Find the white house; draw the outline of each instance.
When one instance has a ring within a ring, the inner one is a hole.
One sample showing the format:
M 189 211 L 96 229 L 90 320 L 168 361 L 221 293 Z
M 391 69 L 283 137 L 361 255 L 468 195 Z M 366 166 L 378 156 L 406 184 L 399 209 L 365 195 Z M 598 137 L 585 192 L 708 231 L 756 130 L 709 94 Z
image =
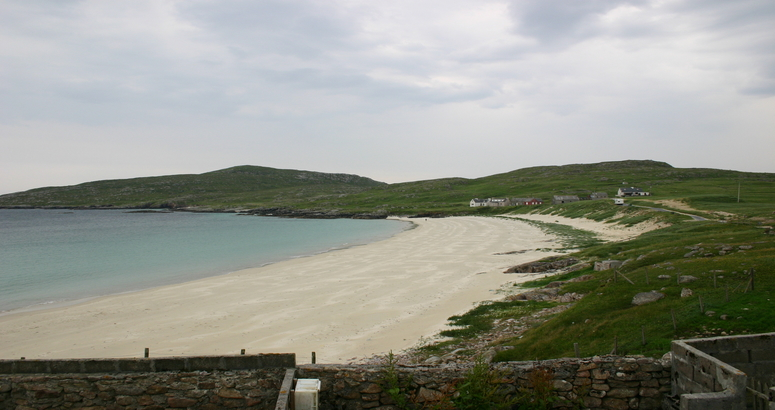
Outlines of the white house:
M 631 187 L 627 188 L 619 188 L 617 195 L 618 197 L 639 196 L 650 196 L 650 192 L 646 192 L 639 188 L 634 187 Z
M 485 199 L 473 198 L 475 199 L 471 199 L 470 203 L 470 207 L 476 207 L 487 206 L 487 200 Z

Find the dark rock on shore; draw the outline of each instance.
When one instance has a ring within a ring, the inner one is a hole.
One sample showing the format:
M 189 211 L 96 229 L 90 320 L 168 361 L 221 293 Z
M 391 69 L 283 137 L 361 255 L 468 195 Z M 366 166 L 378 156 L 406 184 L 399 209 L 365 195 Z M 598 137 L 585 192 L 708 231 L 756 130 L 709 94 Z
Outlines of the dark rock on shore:
M 573 265 L 579 262 L 579 260 L 574 258 L 564 258 L 566 259 L 538 261 L 527 263 L 509 268 L 503 273 L 537 273 L 560 269 Z
M 356 219 L 387 219 L 387 213 L 361 213 L 347 212 L 336 210 L 320 210 L 298 209 L 280 207 L 275 208 L 257 208 L 241 212 L 240 215 L 267 216 L 294 218 L 329 219 L 347 218 Z

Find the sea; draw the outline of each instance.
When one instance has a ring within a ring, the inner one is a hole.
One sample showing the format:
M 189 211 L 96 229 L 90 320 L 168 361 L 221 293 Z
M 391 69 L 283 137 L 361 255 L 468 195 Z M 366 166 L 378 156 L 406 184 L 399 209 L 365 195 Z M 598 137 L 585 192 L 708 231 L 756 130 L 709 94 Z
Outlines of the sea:
M 395 220 L 297 219 L 240 215 L 231 213 L 206 213 L 112 210 L 72 210 L 0 209 L 0 314 L 65 305 L 100 296 L 134 291 L 226 274 L 239 270 L 383 240 L 411 227 L 409 223 Z

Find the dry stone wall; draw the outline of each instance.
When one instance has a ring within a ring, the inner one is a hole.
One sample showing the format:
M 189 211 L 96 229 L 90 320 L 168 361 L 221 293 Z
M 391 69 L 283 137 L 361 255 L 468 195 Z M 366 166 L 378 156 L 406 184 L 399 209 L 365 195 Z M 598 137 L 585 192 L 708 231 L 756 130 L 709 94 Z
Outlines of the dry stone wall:
M 295 367 L 295 354 L 277 355 L 217 356 L 149 359 L 57 360 L 0 360 L 0 409 L 30 410 L 35 409 L 79 409 L 102 410 L 137 409 L 155 410 L 181 408 L 209 410 L 228 408 L 273 410 L 286 367 Z
M 556 408 L 579 408 L 625 410 L 635 409 L 652 410 L 661 408 L 662 395 L 670 393 L 670 362 L 649 358 L 604 356 L 582 359 L 563 359 L 534 362 L 513 362 L 494 364 L 493 369 L 500 372 L 502 376 L 499 381 L 501 388 L 514 395 L 521 389 L 530 389 L 529 376 L 536 368 L 550 370 L 554 392 L 563 400 L 555 404 Z M 397 407 L 385 389 L 383 366 L 332 365 L 302 365 L 297 370 L 296 376 L 300 378 L 316 378 L 322 381 L 320 410 L 360 410 L 364 409 L 393 410 Z M 403 366 L 397 367 L 402 379 L 412 381 L 405 392 L 409 402 L 420 408 L 431 405 L 454 395 L 457 387 L 468 371 L 469 367 L 454 365 L 429 367 L 421 366 Z
M 0 410 L 65 409 L 117 410 L 124 409 L 212 409 L 223 408 L 269 410 L 274 408 L 287 368 L 295 367 L 295 355 L 258 355 L 253 356 L 199 357 L 155 359 L 81 360 L 26 360 L 0 361 Z M 500 373 L 496 383 L 511 396 L 531 387 L 530 375 L 538 369 L 546 370 L 555 395 L 564 400 L 555 404 L 555 408 L 579 408 L 624 410 L 637 409 L 648 410 L 659 409 L 663 394 L 670 392 L 670 363 L 655 359 L 635 356 L 602 356 L 582 359 L 562 359 L 533 362 L 513 362 L 493 364 L 491 368 Z M 364 365 L 305 365 L 296 367 L 295 377 L 321 379 L 320 410 L 360 410 L 364 409 L 395 410 L 397 405 L 385 390 L 384 377 L 386 366 Z M 403 380 L 411 380 L 401 393 L 418 408 L 427 408 L 453 396 L 470 368 L 463 365 L 443 365 L 439 366 L 399 366 L 395 368 Z

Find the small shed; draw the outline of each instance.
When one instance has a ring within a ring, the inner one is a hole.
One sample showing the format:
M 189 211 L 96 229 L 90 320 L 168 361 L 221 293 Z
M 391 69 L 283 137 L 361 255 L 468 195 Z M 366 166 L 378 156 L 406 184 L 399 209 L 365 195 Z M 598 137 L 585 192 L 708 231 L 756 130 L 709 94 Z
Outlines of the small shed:
M 552 203 L 555 204 L 561 204 L 575 202 L 579 201 L 580 199 L 578 196 L 574 195 L 554 195 L 553 198 Z
M 487 206 L 496 207 L 500 207 L 509 206 L 511 205 L 511 201 L 507 198 L 489 198 L 487 202 Z

